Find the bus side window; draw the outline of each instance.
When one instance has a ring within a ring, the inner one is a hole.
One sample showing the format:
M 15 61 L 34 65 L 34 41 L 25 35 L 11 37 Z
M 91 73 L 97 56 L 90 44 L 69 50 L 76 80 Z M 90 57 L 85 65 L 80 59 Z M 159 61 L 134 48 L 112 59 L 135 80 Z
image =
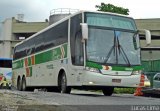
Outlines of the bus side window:
M 56 26 L 50 29 L 44 33 L 44 45 L 45 49 L 60 45 L 67 42 L 68 40 L 68 20 L 64 21 L 63 23 L 59 24 Z
M 27 55 L 33 54 L 35 51 L 35 40 L 34 39 L 36 38 L 34 38 L 28 41 L 26 42 L 28 42 L 27 45 L 28 46 L 27 51 Z
M 22 44 L 18 46 L 17 46 L 14 53 L 15 59 L 18 59 L 23 57 L 26 56 L 26 50 L 25 49 L 26 45 L 24 43 L 22 46 Z
M 40 35 L 36 37 L 35 40 L 35 52 L 38 52 L 43 50 L 44 48 L 44 42 L 43 35 Z

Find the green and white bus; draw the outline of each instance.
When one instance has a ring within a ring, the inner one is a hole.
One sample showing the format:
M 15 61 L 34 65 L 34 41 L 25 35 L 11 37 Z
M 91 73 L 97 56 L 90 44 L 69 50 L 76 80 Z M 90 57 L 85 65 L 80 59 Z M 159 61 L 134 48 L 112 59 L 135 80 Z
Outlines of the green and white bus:
M 16 45 L 14 50 L 13 63 L 13 84 L 17 89 L 22 91 L 37 88 L 46 88 L 51 91 L 53 90 L 63 93 L 70 93 L 72 88 L 93 89 L 98 90 L 102 90 L 105 95 L 112 95 L 114 87 L 136 87 L 139 85 L 141 72 L 142 67 L 141 66 L 139 38 L 138 31 L 134 19 L 129 17 L 117 14 L 101 12 L 79 11 L 49 26 L 43 30 L 37 33 Z M 151 40 L 150 36 L 150 32 L 147 30 L 141 30 L 145 33 L 147 45 Z

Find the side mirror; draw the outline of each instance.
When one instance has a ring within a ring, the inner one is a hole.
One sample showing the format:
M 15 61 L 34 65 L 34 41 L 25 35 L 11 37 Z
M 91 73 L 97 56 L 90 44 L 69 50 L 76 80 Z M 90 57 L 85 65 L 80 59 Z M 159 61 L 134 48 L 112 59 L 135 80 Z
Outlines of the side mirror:
M 80 26 L 81 24 L 82 32 L 82 36 L 83 40 L 87 40 L 88 38 L 88 24 L 86 23 L 81 23 Z
M 144 29 L 140 29 L 139 32 L 144 32 L 145 34 L 146 40 L 146 44 L 149 45 L 151 44 L 151 34 L 149 30 Z

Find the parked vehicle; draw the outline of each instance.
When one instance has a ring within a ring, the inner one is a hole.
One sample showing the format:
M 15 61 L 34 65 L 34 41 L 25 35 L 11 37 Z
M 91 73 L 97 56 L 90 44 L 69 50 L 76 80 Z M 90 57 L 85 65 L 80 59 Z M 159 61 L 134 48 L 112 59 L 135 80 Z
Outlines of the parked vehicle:
M 160 92 L 160 73 L 156 73 L 154 77 L 153 78 L 153 88 L 155 88 L 159 89 Z
M 147 87 L 143 88 L 142 92 L 144 93 L 144 96 L 153 96 L 160 97 L 160 73 L 156 73 L 153 78 L 153 87 Z
M 150 81 L 151 85 L 150 87 L 153 87 L 153 81 L 154 75 L 160 72 L 160 50 L 159 52 L 160 48 L 160 47 L 143 47 L 142 49 L 141 47 L 142 62 L 143 72 L 146 76 L 147 74 L 147 76 Z

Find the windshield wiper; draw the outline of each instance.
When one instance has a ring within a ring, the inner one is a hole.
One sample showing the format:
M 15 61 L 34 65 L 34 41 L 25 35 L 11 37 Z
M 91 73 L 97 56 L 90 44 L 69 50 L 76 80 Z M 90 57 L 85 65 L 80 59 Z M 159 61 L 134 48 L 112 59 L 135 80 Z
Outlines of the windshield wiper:
M 118 64 L 118 51 L 120 56 L 121 53 L 124 60 L 128 65 L 129 66 L 131 66 L 130 62 L 124 50 L 123 51 L 123 47 L 120 45 L 118 37 L 120 36 L 117 34 L 119 32 L 115 32 L 115 33 L 114 36 L 115 34 L 114 39 L 114 44 L 111 48 L 108 54 L 107 55 L 105 61 L 104 59 L 104 63 L 108 63 L 107 62 L 109 59 L 112 53 L 113 52 L 114 52 L 114 56 L 116 56 L 116 64 Z

